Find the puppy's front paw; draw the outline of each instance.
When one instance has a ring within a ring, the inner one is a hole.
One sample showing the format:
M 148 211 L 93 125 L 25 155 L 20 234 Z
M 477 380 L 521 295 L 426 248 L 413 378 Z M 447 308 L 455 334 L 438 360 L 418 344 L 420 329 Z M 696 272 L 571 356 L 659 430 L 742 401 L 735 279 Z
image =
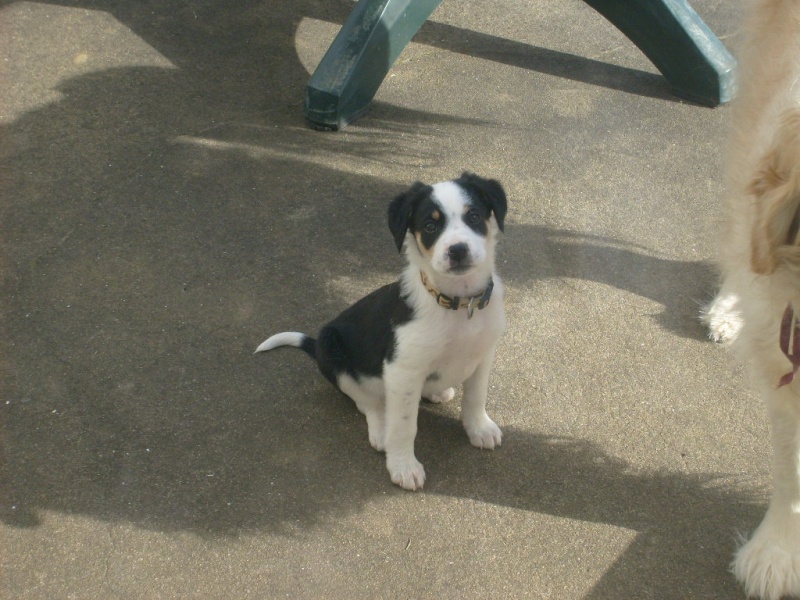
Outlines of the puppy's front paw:
M 778 600 L 785 597 L 800 597 L 800 539 L 793 535 L 787 535 L 787 530 L 798 531 L 793 527 L 777 527 L 774 522 L 765 523 L 760 526 L 751 539 L 737 552 L 733 565 L 733 571 L 737 578 L 744 586 L 748 597 L 757 598 L 764 600 Z
M 502 433 L 499 427 L 487 416 L 474 423 L 464 423 L 464 426 L 472 445 L 479 448 L 490 449 L 501 446 L 502 438 Z
M 412 491 L 422 489 L 425 481 L 425 472 L 422 464 L 412 455 L 409 457 L 398 458 L 394 457 L 387 457 L 387 468 L 389 471 L 392 482 L 405 489 Z
M 454 398 L 455 394 L 455 389 L 451 387 L 446 389 L 440 393 L 436 394 L 432 394 L 428 400 L 433 403 L 439 403 L 448 402 Z

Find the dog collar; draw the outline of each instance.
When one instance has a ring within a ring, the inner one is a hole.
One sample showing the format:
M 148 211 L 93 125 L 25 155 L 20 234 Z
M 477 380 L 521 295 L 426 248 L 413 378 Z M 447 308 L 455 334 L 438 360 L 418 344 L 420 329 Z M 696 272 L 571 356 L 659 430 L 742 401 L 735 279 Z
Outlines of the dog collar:
M 422 283 L 427 290 L 436 300 L 439 305 L 447 309 L 456 310 L 460 308 L 467 308 L 467 318 L 471 320 L 475 308 L 481 310 L 487 306 L 490 300 L 493 288 L 493 281 L 491 277 L 485 289 L 476 295 L 462 298 L 458 296 L 450 297 L 442 293 L 432 285 L 424 272 L 420 271 Z
M 778 387 L 781 387 L 792 382 L 800 366 L 800 324 L 791 303 L 786 308 L 782 319 L 780 331 L 780 347 L 783 353 L 792 364 L 792 371 L 787 373 L 779 379 Z

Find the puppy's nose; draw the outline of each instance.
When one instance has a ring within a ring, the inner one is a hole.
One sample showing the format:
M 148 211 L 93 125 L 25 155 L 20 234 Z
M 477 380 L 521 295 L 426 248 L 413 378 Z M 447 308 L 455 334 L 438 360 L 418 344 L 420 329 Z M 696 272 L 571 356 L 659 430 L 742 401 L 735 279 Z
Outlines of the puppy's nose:
M 467 244 L 463 243 L 458 243 L 453 245 L 448 248 L 447 254 L 452 263 L 460 263 L 464 261 L 467 257 L 469 252 Z

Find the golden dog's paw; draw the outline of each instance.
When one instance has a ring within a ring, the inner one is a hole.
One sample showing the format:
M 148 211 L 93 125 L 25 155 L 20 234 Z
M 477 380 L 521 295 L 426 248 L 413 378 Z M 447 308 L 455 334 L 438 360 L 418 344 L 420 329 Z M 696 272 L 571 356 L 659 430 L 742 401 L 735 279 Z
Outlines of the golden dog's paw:
M 750 540 L 738 551 L 732 566 L 737 579 L 744 585 L 748 597 L 764 600 L 779 600 L 783 598 L 800 598 L 800 539 L 787 534 L 787 529 L 773 525 L 762 524 Z

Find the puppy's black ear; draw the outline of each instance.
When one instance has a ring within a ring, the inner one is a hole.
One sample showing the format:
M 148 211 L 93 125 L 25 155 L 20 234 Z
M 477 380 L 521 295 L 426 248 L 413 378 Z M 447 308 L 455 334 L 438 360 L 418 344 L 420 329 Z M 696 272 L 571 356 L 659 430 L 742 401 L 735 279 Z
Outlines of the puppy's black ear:
M 421 199 L 432 192 L 432 187 L 420 182 L 416 182 L 405 192 L 396 197 L 390 204 L 388 210 L 388 225 L 397 245 L 398 251 L 402 251 L 403 244 L 405 236 L 410 224 L 410 220 L 416 207 Z
M 503 232 L 504 224 L 504 220 L 507 210 L 507 200 L 506 195 L 500 183 L 493 179 L 487 179 L 465 171 L 457 181 L 465 188 L 474 193 L 477 197 L 488 209 L 494 213 L 499 229 Z

